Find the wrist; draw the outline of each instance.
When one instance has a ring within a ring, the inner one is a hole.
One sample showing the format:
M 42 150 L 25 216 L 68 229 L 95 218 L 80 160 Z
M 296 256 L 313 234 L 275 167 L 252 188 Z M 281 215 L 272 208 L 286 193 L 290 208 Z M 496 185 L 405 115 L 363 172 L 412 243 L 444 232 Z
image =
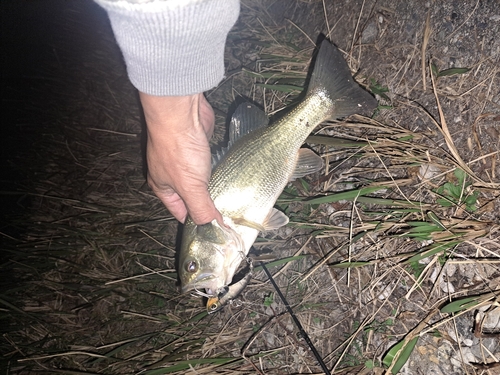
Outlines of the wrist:
M 187 127 L 197 124 L 196 118 L 198 113 L 199 98 L 202 93 L 185 96 L 158 96 L 150 95 L 139 91 L 140 98 L 149 132 L 161 132 L 165 131 L 174 132 L 181 132 L 185 131 Z

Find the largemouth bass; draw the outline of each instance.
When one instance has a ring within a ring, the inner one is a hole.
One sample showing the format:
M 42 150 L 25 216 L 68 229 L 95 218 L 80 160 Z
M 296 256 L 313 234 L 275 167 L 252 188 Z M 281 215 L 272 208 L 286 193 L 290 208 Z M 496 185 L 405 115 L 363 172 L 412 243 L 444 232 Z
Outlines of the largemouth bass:
M 288 218 L 273 207 L 277 199 L 289 181 L 317 171 L 323 166 L 322 159 L 312 151 L 301 146 L 316 126 L 328 119 L 342 118 L 355 113 L 367 113 L 376 108 L 378 102 L 355 82 L 345 61 L 336 47 L 326 40 L 321 43 L 306 95 L 290 112 L 269 126 L 267 116 L 252 104 L 243 104 L 238 107 L 230 124 L 228 149 L 222 154 L 213 170 L 209 185 L 209 192 L 224 220 L 224 224 L 214 221 L 204 225 L 196 225 L 188 218 L 185 223 L 182 238 L 179 261 L 179 273 L 182 293 L 193 289 L 201 293 L 204 288 L 206 296 L 217 297 L 231 281 L 242 260 L 246 257 L 259 232 L 278 228 L 288 223 Z

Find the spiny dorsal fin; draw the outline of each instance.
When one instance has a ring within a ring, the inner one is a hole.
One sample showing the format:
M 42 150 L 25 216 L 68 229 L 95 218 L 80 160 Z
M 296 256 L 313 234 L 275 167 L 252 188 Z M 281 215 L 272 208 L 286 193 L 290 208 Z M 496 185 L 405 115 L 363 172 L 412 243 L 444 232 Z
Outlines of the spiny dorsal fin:
M 234 142 L 245 135 L 259 128 L 267 126 L 269 123 L 269 118 L 263 111 L 254 105 L 248 102 L 244 102 L 237 107 L 231 119 L 229 127 L 229 141 L 227 147 L 222 148 L 212 155 L 212 167 L 213 169 L 231 147 Z
M 259 128 L 267 126 L 269 122 L 269 117 L 260 109 L 251 103 L 245 102 L 238 106 L 231 119 L 229 130 L 229 142 L 230 144 L 245 135 Z
M 219 163 L 221 159 L 225 154 L 227 152 L 228 148 L 223 148 L 214 152 L 212 155 L 211 163 L 211 167 L 212 169 Z

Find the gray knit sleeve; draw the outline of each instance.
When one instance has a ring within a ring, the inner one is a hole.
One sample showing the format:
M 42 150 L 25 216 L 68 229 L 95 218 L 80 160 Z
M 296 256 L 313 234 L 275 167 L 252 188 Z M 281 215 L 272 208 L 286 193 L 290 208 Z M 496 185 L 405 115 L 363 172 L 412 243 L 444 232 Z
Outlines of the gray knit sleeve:
M 236 21 L 239 13 L 239 0 L 134 0 L 94 0 L 107 10 L 115 36 L 123 54 L 129 77 L 133 85 L 141 91 L 152 95 L 177 96 L 199 93 L 215 87 L 224 77 L 224 50 L 227 34 Z

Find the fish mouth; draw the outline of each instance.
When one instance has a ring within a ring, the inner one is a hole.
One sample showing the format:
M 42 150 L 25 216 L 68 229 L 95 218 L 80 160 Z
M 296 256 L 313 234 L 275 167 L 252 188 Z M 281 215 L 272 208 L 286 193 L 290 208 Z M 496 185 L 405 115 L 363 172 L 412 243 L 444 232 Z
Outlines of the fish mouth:
M 197 292 L 201 292 L 201 289 L 205 289 L 208 295 L 215 295 L 215 291 L 217 291 L 220 287 L 217 282 L 218 278 L 215 274 L 211 273 L 202 273 L 196 277 L 193 281 L 187 283 L 181 286 L 181 293 L 185 293 L 192 290 L 196 290 Z

